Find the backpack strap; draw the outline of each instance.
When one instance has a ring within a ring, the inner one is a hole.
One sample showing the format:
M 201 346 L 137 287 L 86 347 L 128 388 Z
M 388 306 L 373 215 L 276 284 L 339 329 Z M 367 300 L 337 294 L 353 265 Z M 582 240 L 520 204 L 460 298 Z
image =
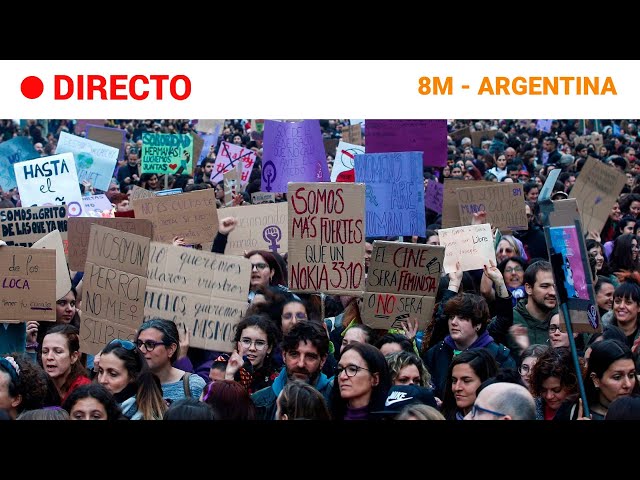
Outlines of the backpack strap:
M 185 373 L 182 379 L 183 379 L 183 383 L 184 393 L 186 398 L 190 398 L 191 396 L 190 388 L 189 383 L 189 378 L 191 374 L 190 372 L 185 372 Z

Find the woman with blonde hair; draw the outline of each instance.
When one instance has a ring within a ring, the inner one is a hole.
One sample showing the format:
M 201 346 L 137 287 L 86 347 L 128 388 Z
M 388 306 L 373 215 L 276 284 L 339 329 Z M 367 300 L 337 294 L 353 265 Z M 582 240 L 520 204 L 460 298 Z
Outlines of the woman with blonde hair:
M 445 417 L 436 409 L 430 406 L 422 404 L 414 404 L 412 405 L 407 405 L 395 418 L 395 420 L 445 420 Z

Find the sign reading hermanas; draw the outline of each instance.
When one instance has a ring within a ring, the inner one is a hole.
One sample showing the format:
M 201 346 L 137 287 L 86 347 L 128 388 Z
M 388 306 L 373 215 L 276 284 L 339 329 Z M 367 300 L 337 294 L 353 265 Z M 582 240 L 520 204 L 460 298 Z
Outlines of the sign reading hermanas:
M 364 247 L 365 239 L 364 198 L 365 189 L 364 184 L 336 183 L 289 183 L 287 196 L 289 209 L 288 231 L 289 247 L 288 257 L 289 269 L 288 279 L 290 290 L 298 292 L 320 292 L 344 295 L 354 295 L 362 293 L 364 286 Z
M 38 249 L 34 250 L 21 247 L 1 247 L 0 252 L 0 322 L 17 323 L 31 321 L 56 321 L 56 251 L 51 249 Z
M 147 280 L 146 276 L 149 259 L 149 238 L 93 224 L 90 231 L 87 260 L 83 270 L 85 274 L 83 282 L 83 313 L 81 317 L 80 336 L 80 350 L 94 355 L 115 338 L 133 340 L 138 326 L 143 322 L 144 297 Z
M 204 349 L 229 352 L 233 350 L 234 328 L 246 312 L 251 270 L 250 260 L 237 256 L 221 255 L 193 249 L 152 242 L 144 311 L 145 320 L 152 318 L 161 318 L 174 321 L 181 332 L 184 326 L 189 333 L 191 346 Z

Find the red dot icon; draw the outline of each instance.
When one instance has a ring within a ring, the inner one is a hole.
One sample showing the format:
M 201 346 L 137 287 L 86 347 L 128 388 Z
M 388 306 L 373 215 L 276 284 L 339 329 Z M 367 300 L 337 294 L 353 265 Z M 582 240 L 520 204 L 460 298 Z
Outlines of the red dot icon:
M 44 89 L 44 85 L 41 79 L 35 76 L 29 76 L 24 79 L 21 84 L 21 91 L 24 96 L 29 99 L 35 99 L 42 95 Z

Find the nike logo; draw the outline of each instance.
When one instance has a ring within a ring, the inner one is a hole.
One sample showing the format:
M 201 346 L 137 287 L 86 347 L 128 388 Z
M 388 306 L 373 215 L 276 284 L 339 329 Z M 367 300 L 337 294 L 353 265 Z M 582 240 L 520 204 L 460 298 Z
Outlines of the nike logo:
M 387 400 L 385 403 L 385 406 L 388 406 L 395 403 L 404 401 L 409 400 L 414 398 L 412 397 L 402 397 L 400 398 Z

